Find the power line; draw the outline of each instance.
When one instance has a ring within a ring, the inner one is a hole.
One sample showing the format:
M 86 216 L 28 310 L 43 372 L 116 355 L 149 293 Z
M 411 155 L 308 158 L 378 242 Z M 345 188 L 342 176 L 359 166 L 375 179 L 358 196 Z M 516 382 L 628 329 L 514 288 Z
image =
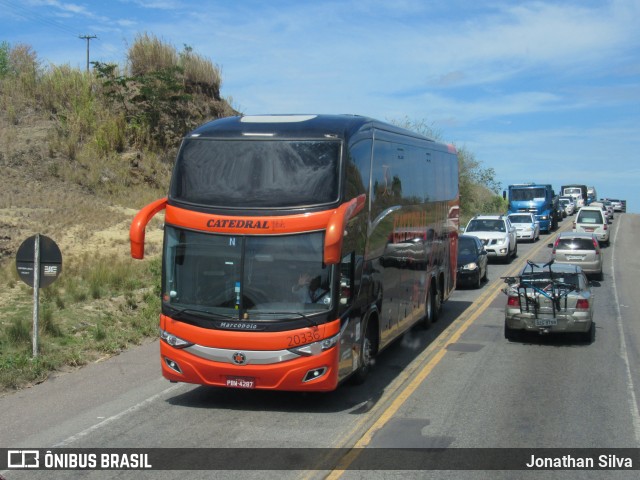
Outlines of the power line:
M 0 4 L 4 5 L 11 9 L 11 13 L 25 20 L 38 22 L 40 24 L 55 28 L 68 34 L 76 35 L 78 31 L 73 31 L 70 27 L 57 21 L 53 20 L 26 8 L 22 5 L 6 0 L 0 0 Z
M 91 39 L 95 39 L 98 37 L 95 35 L 80 35 L 79 38 L 82 39 L 86 39 L 87 44 L 86 53 L 86 69 L 88 73 L 89 71 L 89 59 L 90 57 L 89 53 L 90 49 L 90 41 Z
M 54 20 L 27 8 L 20 4 L 15 3 L 9 0 L 0 0 L 0 5 L 3 5 L 9 9 L 12 14 L 27 21 L 39 23 L 39 24 L 55 28 L 67 34 L 77 35 L 77 31 L 73 31 L 72 28 L 56 20 Z M 87 43 L 86 52 L 86 68 L 89 72 L 89 58 L 90 48 L 89 41 L 98 37 L 95 35 L 78 35 L 79 39 L 85 39 Z

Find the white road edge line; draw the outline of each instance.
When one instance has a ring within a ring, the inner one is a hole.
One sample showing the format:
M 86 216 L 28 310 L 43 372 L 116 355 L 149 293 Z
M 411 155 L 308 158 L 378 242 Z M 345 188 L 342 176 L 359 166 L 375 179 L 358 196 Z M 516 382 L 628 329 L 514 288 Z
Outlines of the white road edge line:
M 171 391 L 185 385 L 181 383 L 177 383 L 172 385 L 164 390 L 136 404 L 117 414 L 107 418 L 96 424 L 52 446 L 52 448 L 60 448 L 65 447 L 74 442 L 105 426 L 152 403 L 162 396 Z
M 614 299 L 618 328 L 619 329 L 621 356 L 625 366 L 627 378 L 627 385 L 630 395 L 630 410 L 635 438 L 636 446 L 640 446 L 640 412 L 636 396 L 626 344 L 621 313 L 620 306 L 615 277 L 615 267 L 616 239 L 624 216 L 621 215 L 614 235 L 611 259 L 612 285 L 614 294 Z

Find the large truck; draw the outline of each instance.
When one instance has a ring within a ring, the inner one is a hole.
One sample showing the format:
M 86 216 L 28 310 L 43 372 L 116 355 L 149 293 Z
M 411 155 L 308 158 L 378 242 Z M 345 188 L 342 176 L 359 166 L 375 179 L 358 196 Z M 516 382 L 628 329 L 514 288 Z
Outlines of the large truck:
M 596 190 L 594 186 L 590 186 L 587 190 L 587 200 L 586 205 L 588 205 L 598 199 Z
M 576 205 L 576 210 L 588 204 L 588 189 L 586 185 L 576 184 L 567 185 L 561 186 L 560 196 L 565 196 L 573 198 Z
M 559 220 L 558 198 L 555 194 L 552 185 L 548 184 L 525 183 L 521 184 L 508 185 L 508 198 L 507 191 L 503 191 L 503 198 L 508 199 L 508 213 L 533 213 L 540 226 L 540 231 L 549 232 L 557 228 Z

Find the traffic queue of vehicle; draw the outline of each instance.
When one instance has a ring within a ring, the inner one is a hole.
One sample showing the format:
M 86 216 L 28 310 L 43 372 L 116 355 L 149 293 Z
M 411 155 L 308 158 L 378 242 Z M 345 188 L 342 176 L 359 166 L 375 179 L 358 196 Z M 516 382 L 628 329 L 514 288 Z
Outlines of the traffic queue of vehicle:
M 517 256 L 517 242 L 537 242 L 541 235 L 541 216 L 546 215 L 546 230 L 551 233 L 562 219 L 573 217 L 571 230 L 557 233 L 548 244 L 551 253 L 546 263 L 538 264 L 528 261 L 516 276 L 503 277 L 507 287 L 502 291 L 506 294 L 504 335 L 508 341 L 520 340 L 525 333 L 541 334 L 572 333 L 590 344 L 595 339 L 593 315 L 594 296 L 591 289 L 604 279 L 602 249 L 611 243 L 610 226 L 617 212 L 624 212 L 624 201 L 581 196 L 587 187 L 571 185 L 560 189 L 568 194 L 555 197 L 554 202 L 534 207 L 533 200 L 530 209 L 524 208 L 501 215 L 475 215 L 469 222 L 459 238 L 457 286 L 479 288 L 487 277 L 489 259 L 507 263 Z M 516 186 L 531 188 L 534 184 L 523 184 Z M 550 212 L 556 212 L 557 218 L 553 219 Z M 589 192 L 595 192 L 594 187 L 589 187 Z M 540 186 L 533 186 L 540 192 Z

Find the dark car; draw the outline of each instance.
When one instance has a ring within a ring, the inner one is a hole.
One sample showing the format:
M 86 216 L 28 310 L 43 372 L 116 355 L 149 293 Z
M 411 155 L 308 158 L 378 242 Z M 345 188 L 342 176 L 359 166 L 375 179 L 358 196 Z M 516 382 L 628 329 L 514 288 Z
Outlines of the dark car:
M 481 241 L 477 237 L 469 235 L 460 235 L 458 241 L 457 274 L 457 286 L 469 285 L 475 288 L 480 288 L 482 281 L 487 279 L 488 261 L 488 255 Z

